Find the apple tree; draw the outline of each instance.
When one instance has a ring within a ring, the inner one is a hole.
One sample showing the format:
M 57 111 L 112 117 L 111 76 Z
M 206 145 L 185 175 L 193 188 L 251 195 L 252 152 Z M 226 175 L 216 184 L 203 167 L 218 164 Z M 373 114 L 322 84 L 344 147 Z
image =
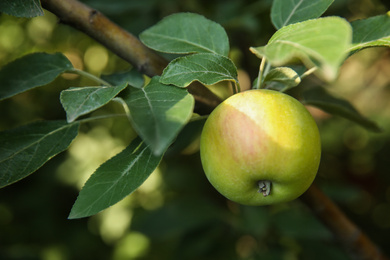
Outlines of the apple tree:
M 270 1 L 246 4 L 268 11 L 263 15 L 271 22 L 267 41 L 249 38 L 249 43 L 230 38 L 227 22 L 222 25 L 207 17 L 207 12 L 183 10 L 167 12 L 158 22 L 144 26 L 137 37 L 124 29 L 105 16 L 104 1 L 88 1 L 84 4 L 75 0 L 38 0 L 18 1 L 5 0 L 0 3 L 0 11 L 11 16 L 26 18 L 54 14 L 61 23 L 59 27 L 72 27 L 99 44 L 111 52 L 126 70 L 113 69 L 107 73 L 96 73 L 77 67 L 69 52 L 60 48 L 50 48 L 37 51 L 32 48 L 23 54 L 17 54 L 0 68 L 0 101 L 6 102 L 35 91 L 57 83 L 61 77 L 65 85 L 56 94 L 63 111 L 63 118 L 35 120 L 2 130 L 0 134 L 0 185 L 6 197 L 8 186 L 16 186 L 23 180 L 75 146 L 87 128 L 100 127 L 96 122 L 110 122 L 120 141 L 108 159 L 90 173 L 68 214 L 69 219 L 85 218 L 101 214 L 126 198 L 136 196 L 144 183 L 163 171 L 166 176 L 180 168 L 180 175 L 172 175 L 178 184 L 176 194 L 191 194 L 199 198 L 185 201 L 184 197 L 177 207 L 163 202 L 159 208 L 151 213 L 146 210 L 134 217 L 134 229 L 151 237 L 159 233 L 188 235 L 188 244 L 196 243 L 200 246 L 187 247 L 188 252 L 175 255 L 181 259 L 192 259 L 189 252 L 197 251 L 202 259 L 215 259 L 228 256 L 234 259 L 283 259 L 277 248 L 288 248 L 297 258 L 308 259 L 315 253 L 336 259 L 387 259 L 377 244 L 356 224 L 321 189 L 321 172 L 333 168 L 329 159 L 321 162 L 317 179 L 312 183 L 318 169 L 321 145 L 319 136 L 327 149 L 325 126 L 321 125 L 321 116 L 339 118 L 340 124 L 350 124 L 365 133 L 381 133 L 385 131 L 375 120 L 366 116 L 347 98 L 330 90 L 342 76 L 347 62 L 367 49 L 385 50 L 389 47 L 390 19 L 388 12 L 358 20 L 332 14 L 332 0 Z M 270 206 L 242 206 L 254 196 L 239 183 L 246 178 L 250 166 L 257 172 L 272 170 L 269 177 L 293 183 L 292 193 L 285 187 L 256 181 L 254 194 L 263 200 L 271 198 Z M 309 219 L 307 225 L 320 232 L 317 246 L 324 241 L 336 244 L 334 251 L 319 247 L 325 253 L 304 250 L 305 245 L 312 245 L 310 239 L 315 234 L 308 231 L 306 239 L 298 238 L 306 223 L 300 222 L 300 208 L 306 208 L 303 219 Z M 275 98 L 288 97 L 295 106 L 265 100 L 260 96 L 253 101 L 256 105 L 247 110 L 243 108 L 255 95 L 255 90 L 273 94 Z M 203 175 L 186 176 L 186 171 L 202 172 L 199 154 L 199 143 L 207 176 L 218 190 L 221 185 L 228 198 L 239 197 L 239 205 L 216 192 Z M 285 145 L 304 143 L 297 153 L 291 148 L 273 149 L 273 145 L 286 137 Z M 212 248 L 222 248 L 224 241 L 228 244 L 236 242 L 238 249 L 215 253 Z M 285 243 L 278 244 L 271 227 L 277 227 Z M 192 233 L 192 228 L 206 223 L 214 228 Z M 238 140 L 230 136 L 232 126 L 242 137 Z M 192 182 L 206 190 L 205 194 L 192 188 Z M 122 1 L 118 9 L 137 4 Z M 240 95 L 245 98 L 237 103 L 228 102 Z M 240 56 L 245 55 L 250 62 L 242 64 Z M 108 14 L 116 8 L 114 4 L 107 9 Z M 167 226 L 159 225 L 157 220 L 168 222 Z M 282 214 L 286 207 L 292 207 L 292 211 Z M 227 234 L 236 228 L 236 237 Z M 255 142 L 266 145 L 262 147 L 252 146 Z M 189 221 L 178 222 L 175 226 L 175 219 L 185 219 Z M 212 118 L 208 116 L 217 109 L 218 113 Z M 145 253 L 146 257 L 153 259 L 153 253 Z M 202 130 L 207 128 L 207 137 L 203 137 Z M 215 124 L 207 123 L 209 119 L 219 121 Z M 320 135 L 314 122 L 313 117 L 319 125 Z M 252 128 L 260 125 L 262 130 L 256 131 Z M 285 222 L 283 215 L 294 220 Z M 191 236 L 198 236 L 199 240 L 191 240 Z M 238 164 L 232 162 L 239 155 Z M 227 175 L 219 175 L 221 171 L 227 171 Z M 228 179 L 229 174 L 234 175 L 234 180 Z M 328 130 L 331 136 L 337 130 Z M 279 194 L 288 197 L 279 200 Z M 71 81 L 75 77 L 83 80 Z M 285 223 L 294 223 L 285 227 Z

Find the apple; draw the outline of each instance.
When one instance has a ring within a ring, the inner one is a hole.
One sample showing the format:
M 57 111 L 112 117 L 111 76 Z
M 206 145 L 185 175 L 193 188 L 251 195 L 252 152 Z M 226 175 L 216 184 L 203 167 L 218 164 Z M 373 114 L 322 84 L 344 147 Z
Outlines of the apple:
M 200 152 L 203 169 L 210 183 L 225 197 L 240 204 L 258 206 L 286 202 L 297 198 L 307 190 L 315 178 L 319 165 L 321 154 L 321 146 L 318 128 L 312 116 L 302 104 L 291 96 L 276 91 L 260 89 L 262 90 L 250 90 L 233 95 L 218 105 L 209 116 L 202 131 L 200 143 Z

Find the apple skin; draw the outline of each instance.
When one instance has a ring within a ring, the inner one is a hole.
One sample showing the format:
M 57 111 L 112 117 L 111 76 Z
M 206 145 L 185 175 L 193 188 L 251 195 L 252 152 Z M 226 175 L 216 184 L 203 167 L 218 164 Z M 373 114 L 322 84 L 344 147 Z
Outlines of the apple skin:
M 210 183 L 225 197 L 240 204 L 258 206 L 286 202 L 297 198 L 307 190 L 315 178 L 320 163 L 321 151 L 320 137 L 317 125 L 309 112 L 300 102 L 288 95 L 275 91 L 263 90 L 250 90 L 233 95 L 217 106 L 208 118 L 202 131 L 200 145 L 200 152 L 203 169 Z M 268 196 L 259 190 L 260 181 L 268 181 L 272 183 Z

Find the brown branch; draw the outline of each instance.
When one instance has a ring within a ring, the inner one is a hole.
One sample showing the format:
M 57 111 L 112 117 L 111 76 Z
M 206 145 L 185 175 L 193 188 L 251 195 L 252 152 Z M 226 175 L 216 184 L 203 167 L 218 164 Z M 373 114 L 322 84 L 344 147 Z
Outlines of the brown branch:
M 104 45 L 119 56 L 133 65 L 141 72 L 149 76 L 160 75 L 168 62 L 154 52 L 147 48 L 134 36 L 121 28 L 112 22 L 102 14 L 96 10 L 92 9 L 80 2 L 72 0 L 42 0 L 41 2 L 43 7 L 53 13 L 59 18 L 61 22 L 72 26 L 80 30 Z
M 389 260 L 386 256 L 382 254 L 378 247 L 353 223 L 345 215 L 314 183 L 301 197 L 301 199 L 317 216 L 332 232 L 338 241 L 340 243 L 353 259 L 360 260 Z
M 44 8 L 53 13 L 59 18 L 61 22 L 76 28 L 98 41 L 120 57 L 127 61 L 141 72 L 151 77 L 156 75 L 160 75 L 168 63 L 164 58 L 148 48 L 139 41 L 137 37 L 119 27 L 98 11 L 87 6 L 75 0 L 41 0 L 41 3 Z M 196 83 L 188 87 L 189 92 L 192 94 L 197 102 L 196 109 L 198 113 L 209 113 L 222 101 L 203 85 Z
M 130 63 L 141 72 L 149 76 L 160 75 L 167 64 L 167 61 L 157 54 L 146 47 L 134 36 L 113 23 L 99 12 L 75 0 L 41 0 L 42 6 L 46 9 L 57 15 L 62 22 L 70 25 L 82 31 L 102 44 L 122 58 Z M 301 197 L 301 198 L 323 222 L 329 228 L 344 247 L 355 259 L 364 260 L 374 259 L 383 260 L 388 260 L 372 242 L 355 226 L 333 202 L 314 185 Z M 196 83 L 188 87 L 190 93 L 194 96 L 197 103 L 197 108 L 204 113 L 208 113 L 222 101 L 203 85 Z

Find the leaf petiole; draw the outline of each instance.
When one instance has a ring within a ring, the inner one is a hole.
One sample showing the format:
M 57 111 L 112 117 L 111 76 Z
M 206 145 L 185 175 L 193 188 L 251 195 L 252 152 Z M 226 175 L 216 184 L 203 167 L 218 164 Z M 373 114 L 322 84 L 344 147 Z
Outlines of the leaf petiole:
M 89 122 L 95 120 L 105 119 L 109 118 L 118 117 L 127 116 L 127 114 L 109 114 L 105 115 L 98 116 L 92 117 L 90 117 L 82 119 L 69 123 L 70 124 L 72 124 L 76 122 L 79 123 L 84 123 Z
M 114 97 L 116 98 L 112 99 L 112 101 L 116 102 L 122 105 L 124 110 L 127 117 L 130 118 L 130 111 L 128 106 L 125 101 L 122 98 L 118 97 Z
M 233 94 L 236 94 L 241 92 L 241 90 L 240 85 L 238 81 L 234 81 L 234 83 L 232 85 Z
M 302 74 L 300 77 L 302 79 L 306 77 L 315 72 L 318 68 L 319 67 L 313 67 L 311 68 Z
M 112 87 L 112 85 L 106 81 L 92 74 L 85 71 L 80 70 L 75 68 L 72 68 L 68 70 L 65 72 L 77 74 L 81 76 L 83 76 L 92 80 L 100 84 L 105 86 Z
M 264 70 L 266 62 L 266 58 L 264 56 L 263 58 L 260 65 L 259 69 L 258 78 L 256 86 L 256 89 L 260 89 L 262 84 L 264 74 Z

